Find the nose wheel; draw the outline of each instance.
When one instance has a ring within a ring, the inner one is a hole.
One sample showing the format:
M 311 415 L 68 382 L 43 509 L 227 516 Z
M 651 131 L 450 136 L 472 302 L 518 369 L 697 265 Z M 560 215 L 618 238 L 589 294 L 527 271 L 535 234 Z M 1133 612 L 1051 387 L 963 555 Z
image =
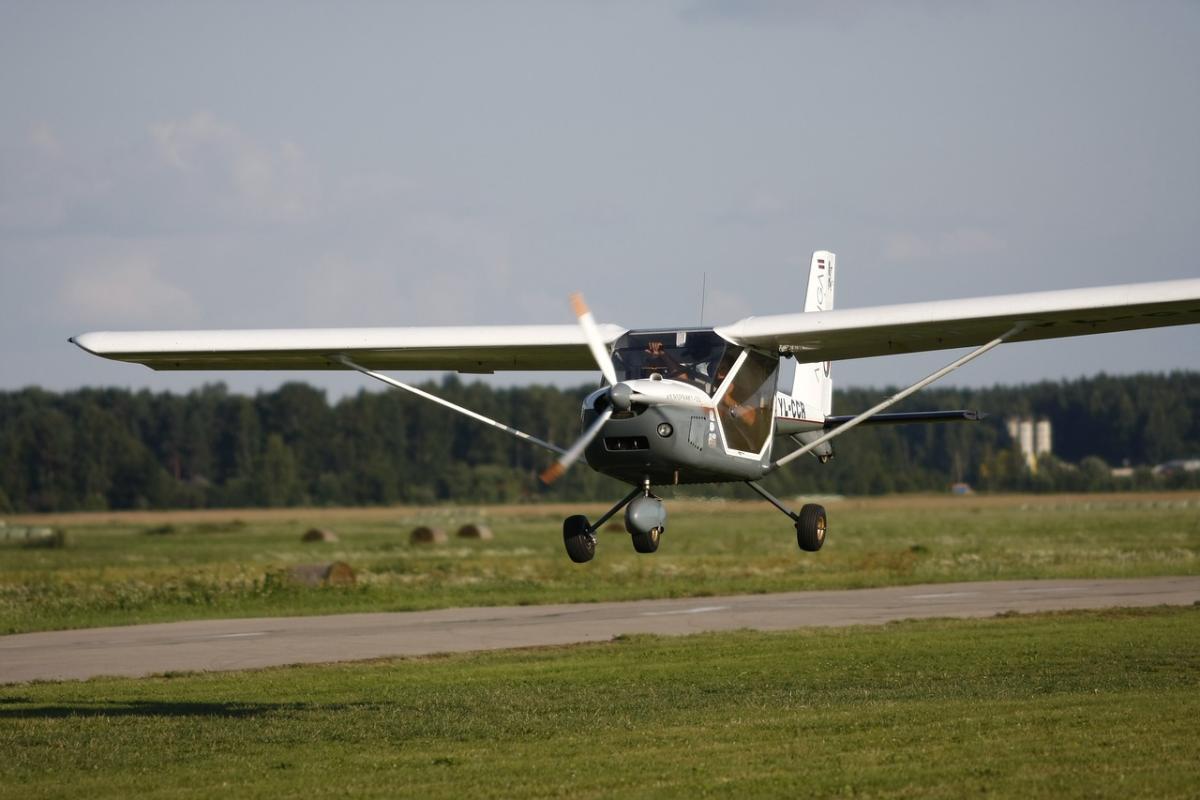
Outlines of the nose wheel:
M 629 502 L 625 511 L 625 526 L 636 552 L 646 554 L 655 552 L 658 548 L 661 536 L 665 531 L 667 517 L 666 508 L 659 498 L 651 494 L 649 480 L 644 480 L 642 488 L 642 495 Z
M 657 527 L 645 533 L 635 533 L 631 534 L 632 545 L 637 553 L 652 553 L 657 552 L 663 528 Z

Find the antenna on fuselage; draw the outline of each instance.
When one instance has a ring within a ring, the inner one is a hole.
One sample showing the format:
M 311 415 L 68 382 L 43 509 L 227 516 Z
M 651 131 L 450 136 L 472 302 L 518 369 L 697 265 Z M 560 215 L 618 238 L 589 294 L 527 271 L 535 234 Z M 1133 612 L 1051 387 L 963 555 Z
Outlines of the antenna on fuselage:
M 702 272 L 702 285 L 700 309 L 700 320 L 699 325 L 703 328 L 704 322 L 705 299 L 706 295 L 706 272 Z

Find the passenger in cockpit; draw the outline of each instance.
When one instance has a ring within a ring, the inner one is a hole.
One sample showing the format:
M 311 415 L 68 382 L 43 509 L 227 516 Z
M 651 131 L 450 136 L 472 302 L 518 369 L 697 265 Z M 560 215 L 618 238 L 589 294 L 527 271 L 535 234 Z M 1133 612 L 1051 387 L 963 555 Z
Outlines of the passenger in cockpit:
M 700 337 L 692 337 L 681 354 L 681 366 L 684 374 L 681 380 L 687 380 L 705 391 L 711 396 L 715 391 L 720 382 L 717 378 L 716 374 L 722 351 L 714 348 L 707 342 Z

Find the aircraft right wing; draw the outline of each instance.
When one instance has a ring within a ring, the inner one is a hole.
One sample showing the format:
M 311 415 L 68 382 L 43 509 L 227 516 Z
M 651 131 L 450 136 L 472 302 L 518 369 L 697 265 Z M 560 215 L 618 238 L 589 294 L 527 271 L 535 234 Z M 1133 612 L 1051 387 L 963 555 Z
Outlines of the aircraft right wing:
M 1024 327 L 1006 341 L 1017 342 L 1178 325 L 1200 323 L 1200 278 L 1093 288 L 1052 291 L 839 310 L 750 317 L 716 329 L 717 334 L 738 344 L 796 355 L 800 362 L 818 362 L 978 346 L 1001 336 L 1020 325 Z

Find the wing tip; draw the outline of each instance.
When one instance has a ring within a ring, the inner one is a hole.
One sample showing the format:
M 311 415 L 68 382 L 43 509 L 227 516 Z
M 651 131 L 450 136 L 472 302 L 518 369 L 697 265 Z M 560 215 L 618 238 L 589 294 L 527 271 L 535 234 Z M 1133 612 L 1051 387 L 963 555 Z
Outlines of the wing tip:
M 101 355 L 95 348 L 95 334 L 91 333 L 86 333 L 74 336 L 68 338 L 68 342 L 75 345 L 86 352 L 93 355 Z

